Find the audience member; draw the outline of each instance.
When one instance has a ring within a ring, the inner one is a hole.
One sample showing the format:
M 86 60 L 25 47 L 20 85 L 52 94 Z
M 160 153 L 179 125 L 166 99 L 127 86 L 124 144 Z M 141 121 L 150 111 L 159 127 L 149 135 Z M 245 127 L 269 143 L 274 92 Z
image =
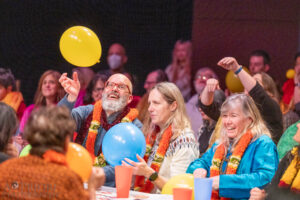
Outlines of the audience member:
M 1 163 L 11 157 L 16 157 L 18 156 L 18 152 L 12 141 L 12 137 L 15 132 L 17 128 L 18 122 L 15 111 L 12 108 L 6 104 L 2 102 L 0 102 L 0 111 L 1 109 L 0 116 L 0 163 Z
M 241 199 L 246 199 L 250 197 L 250 190 L 254 187 L 262 187 L 270 182 L 274 175 L 278 164 L 278 156 L 276 146 L 270 138 L 270 133 L 265 124 L 252 98 L 245 94 L 236 94 L 227 98 L 221 108 L 222 123 L 220 131 L 221 135 L 219 142 L 216 142 L 202 157 L 191 163 L 187 171 L 189 173 L 194 173 L 194 176 L 199 178 L 210 177 L 213 179 L 213 190 L 212 199 L 226 198 Z
M 203 90 L 206 85 L 206 81 L 211 78 L 219 79 L 215 73 L 211 68 L 205 67 L 204 68 L 200 68 L 196 73 L 196 74 L 194 78 L 194 87 L 197 93 L 189 99 L 189 100 L 186 104 L 187 115 L 189 116 L 191 123 L 192 129 L 195 134 L 195 136 L 198 140 L 199 136 L 197 134 L 199 133 L 199 129 L 202 125 L 202 116 L 198 108 L 198 100 Z
M 64 90 L 61 86 L 59 82 L 59 79 L 61 75 L 58 71 L 52 70 L 47 70 L 41 75 L 35 95 L 34 99 L 34 103 L 27 107 L 25 111 L 21 120 L 19 130 L 22 136 L 22 134 L 24 130 L 24 128 L 29 117 L 33 109 L 36 108 L 47 106 L 55 105 L 62 99 L 65 94 Z
M 165 71 L 168 77 L 169 81 L 175 83 L 181 92 L 186 102 L 190 98 L 191 92 L 191 63 L 192 49 L 192 45 L 190 41 L 183 41 L 179 40 L 175 43 L 172 55 L 172 64 L 168 65 Z
M 102 101 L 98 101 L 93 105 L 82 106 L 73 109 L 76 100 L 80 89 L 80 85 L 76 71 L 73 75 L 73 79 L 67 77 L 66 72 L 62 75 L 59 81 L 67 93 L 67 94 L 59 103 L 59 105 L 66 105 L 70 109 L 73 117 L 76 122 L 76 132 L 78 133 L 75 142 L 80 143 L 93 155 L 98 157 L 100 160 L 104 160 L 102 153 L 102 143 L 105 133 L 113 126 L 122 122 L 131 122 L 138 127 L 141 128 L 142 126 L 141 122 L 137 119 L 138 113 L 137 109 L 130 109 L 127 105 L 132 101 L 132 85 L 129 79 L 124 74 L 115 74 L 110 77 L 106 83 L 102 96 Z M 115 176 L 113 167 L 104 163 L 102 164 L 106 179 L 106 185 L 113 186 Z
M 70 138 L 75 128 L 75 124 L 70 115 L 67 108 L 59 107 L 48 107 L 39 109 L 31 115 L 25 128 L 25 137 L 31 145 L 30 155 L 20 158 L 11 159 L 5 162 L 0 165 L 0 193 L 1 199 L 88 199 L 88 193 L 84 190 L 82 180 L 79 175 L 69 168 L 65 156 Z M 104 174 L 97 170 L 97 179 L 93 173 L 89 186 L 92 192 L 104 181 Z
M 148 117 L 149 119 L 149 114 L 148 109 L 149 105 L 148 101 L 149 93 L 154 86 L 158 83 L 168 81 L 168 79 L 164 71 L 160 69 L 159 69 L 149 73 L 144 84 L 144 88 L 146 91 L 146 92 L 142 97 L 139 102 L 137 106 L 138 111 L 139 109 L 139 114 L 138 119 L 144 124 L 145 121 Z
M 300 139 L 300 125 L 298 122 L 297 127 L 297 131 L 293 138 L 298 144 L 298 146 L 293 148 L 292 150 L 288 152 L 280 162 L 277 170 L 271 182 L 264 190 L 257 188 L 252 188 L 251 193 L 250 200 L 262 200 L 266 199 L 275 200 L 293 200 L 300 199 L 300 175 L 299 170 L 300 160 L 300 145 L 299 147 Z
M 240 80 L 244 87 L 246 92 L 252 97 L 262 116 L 265 122 L 271 133 L 273 141 L 277 144 L 283 132 L 282 118 L 282 114 L 278 103 L 270 96 L 268 94 L 260 84 L 257 80 L 260 76 L 256 75 L 256 79 L 246 72 L 237 62 L 235 58 L 229 57 L 225 57 L 218 62 L 218 65 L 225 69 L 234 71 Z M 216 121 L 220 115 L 219 105 L 215 104 L 213 99 L 215 87 L 217 89 L 217 85 L 211 87 L 211 90 L 208 92 L 203 92 L 200 99 L 199 104 L 202 110 L 210 117 Z
M 185 172 L 189 164 L 199 156 L 199 152 L 198 145 L 193 134 L 188 117 L 187 117 L 183 98 L 179 90 L 174 83 L 163 82 L 155 85 L 151 90 L 149 94 L 149 109 L 150 117 L 144 125 L 143 131 L 146 135 L 146 141 L 147 147 L 144 159 L 137 155 L 137 157 L 140 162 L 135 162 L 128 159 L 124 159 L 130 164 L 133 165 L 133 174 L 137 176 L 135 180 L 135 190 L 143 192 L 157 192 L 157 189 L 161 191 L 167 180 L 174 176 Z M 128 164 L 123 161 L 123 165 L 128 165 Z
M 98 72 L 90 82 L 87 88 L 86 89 L 86 93 L 84 99 L 84 105 L 93 104 L 99 100 L 101 100 L 103 91 L 104 91 L 105 84 L 108 78 L 105 74 L 100 74 Z
M 268 72 L 270 68 L 270 64 L 271 60 L 269 55 L 266 51 L 262 50 L 253 50 L 255 51 L 251 52 L 249 60 L 249 68 L 251 75 L 253 75 L 260 72 Z
M 8 69 L 0 68 L 0 101 L 5 103 L 12 107 L 15 111 L 19 120 L 21 120 L 23 113 L 26 108 L 23 97 L 21 93 L 16 91 L 15 79 L 13 74 L 12 74 L 10 69 Z

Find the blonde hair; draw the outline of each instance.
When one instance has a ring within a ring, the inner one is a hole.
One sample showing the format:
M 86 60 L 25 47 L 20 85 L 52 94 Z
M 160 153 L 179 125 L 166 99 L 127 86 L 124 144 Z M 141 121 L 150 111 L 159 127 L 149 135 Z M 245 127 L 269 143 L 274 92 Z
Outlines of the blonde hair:
M 238 107 L 236 106 L 241 106 L 241 109 L 243 113 L 246 117 L 250 117 L 252 121 L 251 122 L 248 126 L 244 128 L 240 134 L 235 138 L 234 139 L 233 144 L 233 148 L 240 139 L 247 131 L 247 130 L 251 130 L 253 137 L 252 141 L 256 140 L 258 138 L 262 135 L 268 135 L 270 138 L 271 136 L 270 132 L 266 126 L 264 121 L 261 116 L 259 111 L 254 102 L 252 98 L 245 94 L 239 93 L 241 94 L 236 94 L 229 96 L 223 104 L 221 108 L 221 116 L 226 113 L 231 109 Z M 220 144 L 223 143 L 228 147 L 229 145 L 229 139 L 222 122 L 220 130 L 221 138 L 221 140 Z
M 151 90 L 151 91 L 156 89 L 162 96 L 165 101 L 170 105 L 175 102 L 177 103 L 177 107 L 165 124 L 162 128 L 157 138 L 160 140 L 160 138 L 165 129 L 169 127 L 169 125 L 171 125 L 173 134 L 172 139 L 174 139 L 178 137 L 182 133 L 184 129 L 190 129 L 191 131 L 191 125 L 188 117 L 186 111 L 184 100 L 182 95 L 180 91 L 176 85 L 172 83 L 168 82 L 163 82 L 156 84 Z M 143 130 L 143 131 L 146 135 L 150 134 L 154 131 L 155 127 L 155 125 L 151 123 L 151 118 L 149 118 L 144 125 Z

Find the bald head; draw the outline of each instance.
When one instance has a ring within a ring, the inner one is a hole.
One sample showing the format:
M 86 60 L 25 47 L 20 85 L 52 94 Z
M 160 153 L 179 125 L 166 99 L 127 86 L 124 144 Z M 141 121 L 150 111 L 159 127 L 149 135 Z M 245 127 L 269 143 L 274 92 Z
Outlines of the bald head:
M 124 85 L 128 86 L 130 95 L 132 92 L 132 84 L 130 80 L 125 75 L 118 73 L 116 74 L 115 74 L 111 76 L 110 77 L 108 80 L 108 82 L 113 82 L 115 83 L 126 84 Z
M 120 44 L 119 43 L 115 43 L 111 45 L 108 52 L 108 56 L 114 54 L 116 54 L 122 56 L 126 56 L 126 51 L 124 47 Z

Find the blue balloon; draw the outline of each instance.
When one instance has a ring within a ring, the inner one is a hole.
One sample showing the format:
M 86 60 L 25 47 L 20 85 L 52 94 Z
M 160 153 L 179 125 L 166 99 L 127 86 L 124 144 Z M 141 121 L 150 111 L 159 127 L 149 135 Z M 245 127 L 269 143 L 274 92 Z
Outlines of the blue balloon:
M 144 135 L 141 130 L 131 123 L 119 123 L 108 130 L 104 137 L 102 145 L 102 149 L 105 159 L 109 164 L 113 166 L 122 165 L 122 160 L 128 158 L 136 162 L 138 162 L 136 155 L 137 154 L 143 157 L 145 153 L 146 149 L 146 144 Z

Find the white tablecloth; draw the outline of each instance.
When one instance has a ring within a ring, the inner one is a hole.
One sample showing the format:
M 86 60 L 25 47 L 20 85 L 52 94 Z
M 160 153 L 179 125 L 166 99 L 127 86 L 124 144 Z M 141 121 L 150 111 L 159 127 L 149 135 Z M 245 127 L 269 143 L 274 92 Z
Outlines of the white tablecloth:
M 153 194 L 138 192 L 134 191 L 130 191 L 129 198 L 123 198 L 122 199 L 135 200 L 173 200 L 173 196 L 171 195 Z M 96 191 L 96 199 L 99 200 L 107 200 L 120 199 L 122 198 L 117 198 L 116 197 L 116 188 L 102 186 L 101 188 Z

